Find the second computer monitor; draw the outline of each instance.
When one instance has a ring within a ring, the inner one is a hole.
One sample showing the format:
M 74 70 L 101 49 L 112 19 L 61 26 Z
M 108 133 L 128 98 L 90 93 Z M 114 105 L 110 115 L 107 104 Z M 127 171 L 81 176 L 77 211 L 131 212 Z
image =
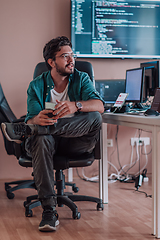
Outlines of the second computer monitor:
M 144 68 L 144 77 L 143 94 L 143 102 L 145 102 L 155 95 L 156 88 L 160 87 L 160 61 L 153 61 L 149 62 L 144 62 L 140 64 L 141 65 L 139 66 Z
M 126 102 L 140 103 L 142 102 L 143 90 L 143 68 L 134 68 L 136 69 L 132 69 L 126 70 L 126 77 L 125 92 L 128 93 L 128 98 L 127 96 Z

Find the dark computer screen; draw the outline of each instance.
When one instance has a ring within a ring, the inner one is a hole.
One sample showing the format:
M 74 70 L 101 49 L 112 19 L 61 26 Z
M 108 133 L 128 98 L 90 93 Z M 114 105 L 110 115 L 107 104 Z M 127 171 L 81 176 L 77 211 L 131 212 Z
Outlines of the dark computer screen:
M 159 73 L 160 75 L 159 68 L 159 61 L 152 61 L 150 62 L 145 62 L 140 64 L 140 66 L 144 68 L 144 77 L 143 94 L 143 102 L 146 102 L 151 97 L 155 95 L 156 88 L 160 86 L 159 81 L 160 80 Z
M 126 70 L 126 79 L 125 92 L 129 94 L 127 98 L 126 97 L 126 102 L 140 103 L 142 102 L 143 84 L 143 68 L 135 68 L 137 69 L 132 69 Z
M 94 0 L 71 0 L 71 39 L 73 46 L 73 50 L 79 57 L 110 58 L 144 58 L 149 59 L 156 58 L 160 58 L 160 13 L 160 1 L 148 0 L 125 0 L 121 1 L 117 0 L 112 1 Z
M 125 91 L 125 80 L 123 79 L 115 79 L 113 80 L 96 80 L 95 83 L 96 90 L 100 93 L 101 96 L 104 100 L 106 104 L 111 104 L 115 103 L 115 102 L 117 98 L 120 93 L 124 93 Z

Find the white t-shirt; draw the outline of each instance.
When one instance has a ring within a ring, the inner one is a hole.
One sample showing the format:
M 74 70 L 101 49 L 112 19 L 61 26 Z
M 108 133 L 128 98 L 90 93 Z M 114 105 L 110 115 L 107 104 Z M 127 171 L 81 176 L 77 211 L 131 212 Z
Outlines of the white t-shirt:
M 71 101 L 69 100 L 68 91 L 68 83 L 67 85 L 63 92 L 59 93 L 57 92 L 53 89 L 52 88 L 50 92 L 51 98 L 50 102 L 52 102 L 56 104 L 57 104 L 56 100 L 62 101 L 66 101 L 64 100 Z M 70 117 L 74 116 L 74 114 L 69 114 L 65 116 L 64 115 L 65 119 L 67 116 L 67 118 Z

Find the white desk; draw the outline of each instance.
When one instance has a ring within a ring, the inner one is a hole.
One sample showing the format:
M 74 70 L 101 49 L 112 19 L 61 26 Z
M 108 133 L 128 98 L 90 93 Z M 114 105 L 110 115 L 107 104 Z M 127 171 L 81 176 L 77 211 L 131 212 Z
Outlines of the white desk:
M 100 164 L 100 196 L 103 200 L 104 203 L 108 203 L 108 166 L 107 159 L 108 161 L 107 154 L 107 123 L 111 124 L 118 125 L 126 126 L 149 131 L 152 133 L 152 234 L 159 238 L 160 238 L 160 116 L 147 116 L 133 115 L 109 113 L 104 113 L 102 116 L 103 120 L 102 127 L 101 141 L 102 151 L 102 160 Z

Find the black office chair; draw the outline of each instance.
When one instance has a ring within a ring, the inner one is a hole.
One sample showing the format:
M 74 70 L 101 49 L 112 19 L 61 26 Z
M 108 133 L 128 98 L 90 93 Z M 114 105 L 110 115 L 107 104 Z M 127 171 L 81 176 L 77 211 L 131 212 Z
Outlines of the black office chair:
M 19 158 L 24 160 L 23 163 L 19 162 L 21 166 L 26 167 L 31 167 L 31 158 L 28 157 L 30 156 L 26 156 L 26 153 L 24 149 L 24 145 L 16 144 L 18 143 L 8 141 L 2 131 L 2 134 L 4 142 L 5 149 L 8 155 L 14 155 L 19 161 Z M 25 115 L 18 119 L 17 118 L 11 109 L 7 101 L 2 88 L 1 83 L 0 86 L 0 126 L 2 122 L 24 122 L 25 116 Z M 14 192 L 17 190 L 26 188 L 30 188 L 34 189 L 36 188 L 35 186 L 34 179 L 30 180 L 20 180 L 8 182 L 5 182 L 5 188 L 7 196 L 9 199 L 13 199 L 15 196 Z M 73 191 L 76 192 L 79 190 L 75 183 L 73 183 L 67 182 L 66 184 L 67 186 L 71 186 Z M 33 178 L 33 173 L 32 176 Z
M 76 201 L 87 201 L 96 202 L 97 204 L 97 210 L 103 210 L 103 206 L 102 201 L 101 199 L 89 196 L 79 195 L 66 194 L 64 193 L 65 185 L 65 177 L 63 173 L 63 170 L 69 168 L 90 166 L 93 162 L 96 159 L 100 159 L 100 150 L 99 143 L 97 143 L 97 146 L 92 154 L 85 153 L 82 155 L 78 157 L 68 158 L 66 156 L 60 155 L 54 155 L 54 160 L 55 180 L 57 192 L 57 202 L 59 207 L 63 206 L 64 205 L 68 206 L 72 211 L 73 215 L 72 213 L 74 219 L 78 219 L 80 218 L 80 214 L 77 207 L 74 203 Z M 41 204 L 39 200 L 37 195 L 33 195 L 35 196 L 29 196 L 24 203 L 25 210 L 25 214 L 27 217 L 32 216 L 32 209 L 37 206 Z M 83 65 L 85 65 L 85 71 L 88 72 L 86 68 L 89 68 L 89 74 L 92 80 L 94 80 L 93 70 L 92 66 L 89 62 L 77 61 L 76 62 L 76 67 L 78 70 L 82 70 L 84 71 Z M 27 156 L 23 153 L 19 158 L 19 164 L 24 167 L 32 167 L 32 159 Z M 48 70 L 45 63 L 41 62 L 41 63 L 37 64 L 34 74 L 34 78 L 43 72 Z
M 0 86 L 0 124 L 3 122 L 23 122 L 25 117 L 26 116 L 23 116 L 19 119 L 17 119 L 10 107 L 7 101 L 2 88 L 1 83 Z M 19 189 L 28 188 L 35 188 L 35 185 L 34 180 L 17 180 L 19 181 L 5 182 L 5 188 L 7 195 L 7 196 L 9 199 L 13 199 L 15 195 L 14 194 L 13 192 Z M 8 141 L 2 131 L 2 134 L 4 142 L 5 149 L 8 155 L 12 155 L 16 156 L 17 159 L 21 156 L 23 152 L 22 147 L 21 145 L 14 142 L 12 142 Z

